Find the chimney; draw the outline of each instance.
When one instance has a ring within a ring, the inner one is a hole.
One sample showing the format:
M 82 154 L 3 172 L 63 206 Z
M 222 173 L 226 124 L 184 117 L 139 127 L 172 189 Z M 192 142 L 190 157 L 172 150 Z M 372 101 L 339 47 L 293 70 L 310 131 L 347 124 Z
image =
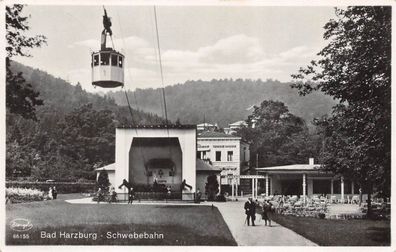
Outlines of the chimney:
M 314 165 L 314 158 L 309 158 L 309 165 Z

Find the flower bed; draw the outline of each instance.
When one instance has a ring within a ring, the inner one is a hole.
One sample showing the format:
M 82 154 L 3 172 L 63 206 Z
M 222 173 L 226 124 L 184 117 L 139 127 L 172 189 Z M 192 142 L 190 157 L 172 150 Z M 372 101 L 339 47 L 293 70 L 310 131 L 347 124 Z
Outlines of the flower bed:
M 289 201 L 285 202 L 287 203 L 277 205 L 276 207 L 276 211 L 278 214 L 295 216 L 300 217 L 308 217 L 321 218 L 321 219 L 325 218 L 327 210 L 327 204 L 321 204 L 309 203 L 305 206 L 302 201 L 295 201 L 297 202 Z
M 96 187 L 96 183 L 94 182 L 40 182 L 18 181 L 6 181 L 6 187 L 9 188 L 26 188 L 37 189 L 43 191 L 48 191 L 49 187 L 57 186 L 56 187 L 58 193 L 79 193 L 94 192 Z
M 36 201 L 40 201 L 44 200 L 45 197 L 44 192 L 41 191 L 36 189 L 19 188 L 15 188 L 11 187 L 13 188 L 6 188 L 6 196 L 11 202 L 12 203 L 18 203 Z

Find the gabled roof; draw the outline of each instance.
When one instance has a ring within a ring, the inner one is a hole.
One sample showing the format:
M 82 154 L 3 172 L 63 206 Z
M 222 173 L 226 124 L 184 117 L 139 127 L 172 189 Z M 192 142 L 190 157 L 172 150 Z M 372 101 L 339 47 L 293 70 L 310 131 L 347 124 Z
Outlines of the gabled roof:
M 241 125 L 246 126 L 247 126 L 247 123 L 245 121 L 241 120 L 242 121 L 239 121 L 229 124 L 229 126 L 243 126 Z
M 197 127 L 212 127 L 217 126 L 209 123 L 200 123 L 202 124 L 197 124 Z
M 215 132 L 208 131 L 198 134 L 197 138 L 230 138 L 241 139 L 241 137 L 231 135 L 219 132 Z
M 217 172 L 221 172 L 221 169 L 213 166 L 204 161 L 200 159 L 197 159 L 196 162 L 196 171 L 208 171 Z
M 115 163 L 111 163 L 113 164 L 110 164 L 106 166 L 95 169 L 95 171 L 103 171 L 101 170 L 111 171 L 115 170 Z

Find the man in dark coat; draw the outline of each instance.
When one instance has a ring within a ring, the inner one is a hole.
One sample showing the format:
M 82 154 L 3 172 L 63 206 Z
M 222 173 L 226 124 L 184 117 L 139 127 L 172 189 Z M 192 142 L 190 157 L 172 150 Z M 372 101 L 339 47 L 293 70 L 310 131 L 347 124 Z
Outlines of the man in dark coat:
M 254 224 L 255 219 L 256 209 L 256 205 L 253 201 L 252 198 L 249 198 L 247 202 L 246 202 L 244 206 L 245 212 L 246 216 L 247 215 L 246 219 L 248 227 L 250 224 L 250 218 L 252 222 L 252 226 L 255 226 L 255 222 Z

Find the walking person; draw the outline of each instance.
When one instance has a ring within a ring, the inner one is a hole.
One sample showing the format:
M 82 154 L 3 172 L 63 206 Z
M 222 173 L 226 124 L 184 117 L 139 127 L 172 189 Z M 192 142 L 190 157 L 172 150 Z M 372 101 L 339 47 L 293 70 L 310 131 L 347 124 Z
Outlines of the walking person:
M 264 200 L 263 208 L 262 219 L 264 219 L 265 223 L 265 226 L 267 226 L 267 221 L 268 221 L 270 228 L 271 226 L 272 205 L 269 200 Z
M 244 206 L 246 217 L 247 225 L 250 226 L 250 220 L 251 218 L 252 226 L 255 226 L 255 222 L 254 224 L 255 219 L 256 209 L 256 205 L 252 199 L 253 198 L 249 197 L 247 202 L 246 202 Z
M 49 187 L 48 196 L 48 197 L 51 201 L 53 198 L 53 191 L 52 187 Z
M 111 187 L 109 195 L 110 193 L 110 196 L 109 203 L 113 202 L 117 202 L 117 192 L 116 194 L 115 189 L 112 185 Z
M 58 195 L 56 187 L 54 185 L 52 192 L 54 201 L 56 198 L 57 200 L 57 193 Z
M 97 192 L 97 203 L 99 204 L 102 199 L 103 195 L 101 188 L 99 188 Z
M 133 203 L 134 195 L 134 190 L 132 186 L 129 190 L 128 195 L 128 204 L 132 204 Z

